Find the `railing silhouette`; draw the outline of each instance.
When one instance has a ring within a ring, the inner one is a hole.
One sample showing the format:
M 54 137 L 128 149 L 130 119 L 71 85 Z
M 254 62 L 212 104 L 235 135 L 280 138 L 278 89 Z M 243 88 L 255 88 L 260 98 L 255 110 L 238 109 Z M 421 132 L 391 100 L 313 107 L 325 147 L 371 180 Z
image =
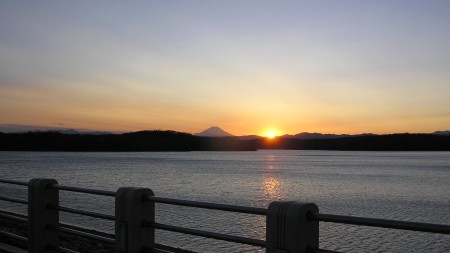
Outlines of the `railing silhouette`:
M 155 243 L 155 229 L 163 230 L 265 248 L 267 253 L 328 253 L 337 252 L 319 248 L 319 221 L 416 231 L 444 234 L 450 234 L 450 225 L 446 225 L 346 216 L 319 213 L 318 206 L 312 203 L 292 202 L 272 202 L 268 208 L 260 208 L 193 201 L 156 197 L 150 189 L 145 188 L 123 187 L 116 192 L 59 185 L 55 179 L 33 179 L 28 182 L 0 179 L 0 183 L 24 186 L 28 187 L 28 200 L 19 199 L 6 196 L 0 196 L 0 200 L 28 206 L 28 214 L 26 218 L 19 215 L 5 212 L 0 210 L 0 217 L 28 224 L 28 238 L 0 229 L 0 236 L 7 237 L 27 243 L 29 252 L 34 253 L 52 252 L 73 253 L 77 252 L 59 245 L 59 234 L 63 233 L 80 237 L 90 240 L 114 245 L 116 252 L 125 253 L 158 252 L 175 252 L 177 249 Z M 155 222 L 155 203 L 174 205 L 266 216 L 266 240 L 255 239 L 163 224 Z M 113 197 L 115 198 L 115 216 L 111 215 L 59 206 L 59 191 L 67 191 Z M 59 222 L 59 212 L 82 215 L 116 222 L 114 238 L 90 233 L 85 230 Z

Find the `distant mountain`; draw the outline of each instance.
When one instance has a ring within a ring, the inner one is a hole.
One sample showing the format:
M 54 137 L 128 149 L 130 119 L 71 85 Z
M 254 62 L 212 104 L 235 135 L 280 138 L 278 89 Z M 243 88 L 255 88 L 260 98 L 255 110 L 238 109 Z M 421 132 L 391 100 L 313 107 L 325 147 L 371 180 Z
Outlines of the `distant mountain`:
M 445 130 L 447 131 L 437 131 L 432 133 L 432 134 L 439 135 L 450 135 L 450 130 Z
M 233 137 L 235 136 L 225 131 L 219 127 L 213 126 L 215 127 L 211 127 L 199 133 L 195 134 L 196 136 L 207 137 Z
M 345 137 L 349 137 L 349 135 L 345 134 L 346 135 L 329 134 L 315 133 L 303 132 L 298 134 L 292 135 L 285 135 L 281 136 L 282 138 L 297 139 L 332 139 Z
M 65 134 L 85 134 L 96 135 L 111 134 L 110 132 L 102 131 L 96 131 L 84 129 L 72 129 L 57 127 L 38 126 L 30 125 L 26 125 L 4 124 L 0 124 L 0 132 L 7 133 L 14 133 L 37 132 L 57 132 Z
M 51 131 L 62 130 L 62 128 L 54 127 L 37 126 L 31 125 L 25 125 L 7 124 L 0 124 L 0 132 L 7 133 L 17 133 L 33 131 Z
M 323 139 L 334 139 L 351 137 L 372 136 L 376 136 L 375 134 L 367 133 L 354 135 L 344 134 L 329 134 L 315 133 L 303 132 L 298 134 L 292 135 L 287 134 L 280 136 L 278 136 L 278 138 L 287 139 L 297 139 L 301 140 L 318 139 L 318 140 Z M 244 136 L 240 136 L 236 137 L 242 140 L 252 140 L 266 138 L 266 137 L 255 135 L 248 135 Z
M 264 138 L 264 137 L 256 135 L 248 135 L 244 136 L 238 136 L 236 137 L 240 140 L 254 140 Z
M 313 133 L 303 132 L 298 134 L 292 135 L 286 135 L 280 136 L 281 138 L 290 139 L 333 139 L 351 137 L 370 136 L 375 136 L 375 134 L 367 133 L 355 135 L 343 134 L 331 134 Z
M 72 129 L 65 129 L 63 130 L 56 130 L 56 132 L 57 132 L 65 134 L 79 134 L 96 135 L 102 135 L 111 134 L 110 132 L 102 131 L 79 131 Z

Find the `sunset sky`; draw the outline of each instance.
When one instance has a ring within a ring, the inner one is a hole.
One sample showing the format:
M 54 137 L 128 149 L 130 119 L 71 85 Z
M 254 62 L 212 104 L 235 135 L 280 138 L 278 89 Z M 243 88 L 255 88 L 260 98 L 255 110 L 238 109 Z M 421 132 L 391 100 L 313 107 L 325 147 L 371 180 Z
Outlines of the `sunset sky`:
M 416 1 L 410 0 L 356 1 L 237 1 L 7 1 L 0 1 L 0 124 L 16 124 L 114 131 L 130 131 L 158 129 L 197 133 L 211 126 L 218 126 L 235 135 L 264 134 L 270 130 L 280 134 L 293 134 L 301 132 L 343 133 L 367 133 L 430 132 L 450 129 L 450 1 Z

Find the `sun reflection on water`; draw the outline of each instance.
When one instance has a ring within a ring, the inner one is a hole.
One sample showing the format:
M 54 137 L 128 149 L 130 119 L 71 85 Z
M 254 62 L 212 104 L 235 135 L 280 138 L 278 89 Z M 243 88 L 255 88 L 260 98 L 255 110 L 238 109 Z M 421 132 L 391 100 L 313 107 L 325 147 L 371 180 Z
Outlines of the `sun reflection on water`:
M 265 164 L 263 169 L 262 185 L 264 193 L 264 199 L 269 201 L 278 200 L 282 198 L 282 193 L 281 189 L 282 185 L 282 182 L 280 178 L 280 168 L 277 162 L 277 157 L 272 154 L 268 154 L 265 159 Z
M 272 199 L 280 199 L 281 197 L 281 193 L 280 189 L 281 183 L 279 179 L 275 177 L 269 176 L 268 176 L 264 178 L 264 193 Z
M 255 203 L 256 206 L 265 206 L 267 207 L 270 202 L 283 199 L 283 193 L 282 188 L 283 184 L 281 176 L 282 174 L 282 169 L 279 163 L 279 161 L 276 155 L 268 153 L 264 156 L 264 161 L 259 170 L 260 175 L 259 188 L 259 196 L 258 203 Z M 261 240 L 265 240 L 266 235 L 265 234 L 266 221 L 265 217 L 256 217 L 258 218 L 256 222 L 252 224 L 254 236 Z M 257 252 L 265 252 L 262 250 L 258 250 Z

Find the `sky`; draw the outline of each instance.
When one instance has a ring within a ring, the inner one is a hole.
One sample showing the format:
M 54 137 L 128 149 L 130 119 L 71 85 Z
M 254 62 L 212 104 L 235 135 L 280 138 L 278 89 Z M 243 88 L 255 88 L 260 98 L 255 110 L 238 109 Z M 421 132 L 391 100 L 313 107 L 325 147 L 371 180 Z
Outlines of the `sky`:
M 307 132 L 346 134 L 371 133 L 426 133 L 450 128 L 450 1 L 383 0 L 379 1 L 346 0 L 342 1 L 235 0 L 225 1 L 30 1 L 4 0 L 0 2 L 0 124 L 34 125 L 124 132 L 155 129 L 197 133 L 211 126 L 218 126 L 235 135 L 262 134 L 273 131 L 280 135 Z

